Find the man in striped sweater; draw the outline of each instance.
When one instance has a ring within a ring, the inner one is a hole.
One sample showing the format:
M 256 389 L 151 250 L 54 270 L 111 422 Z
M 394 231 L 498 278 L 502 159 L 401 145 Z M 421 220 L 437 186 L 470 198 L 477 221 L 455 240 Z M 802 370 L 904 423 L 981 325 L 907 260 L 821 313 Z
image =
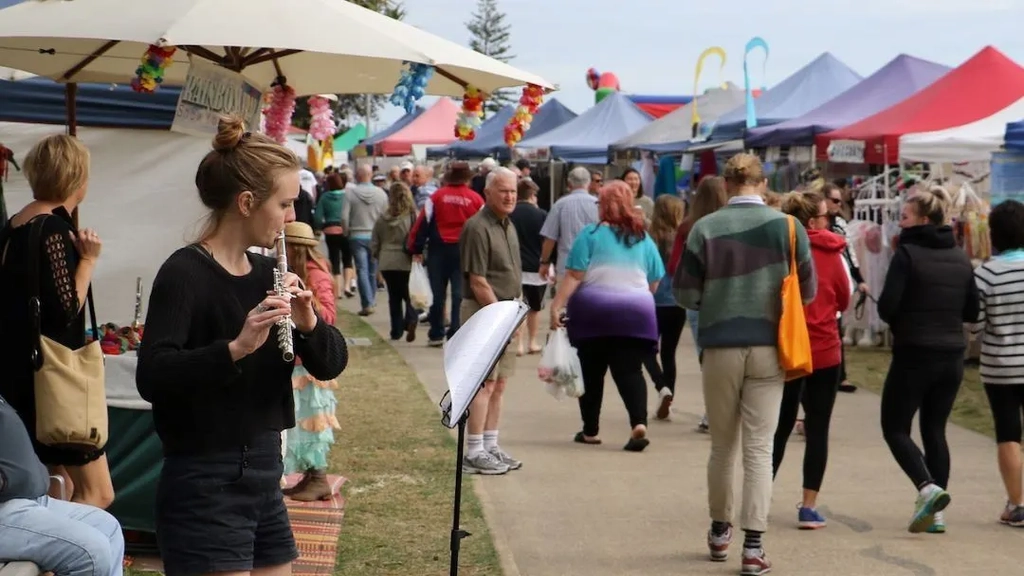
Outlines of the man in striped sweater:
M 989 217 L 990 237 L 997 255 L 974 271 L 980 298 L 978 322 L 972 326 L 975 334 L 982 334 L 980 373 L 993 415 L 998 452 L 999 467 L 1007 492 L 1007 504 L 999 518 L 1003 524 L 1024 528 L 1024 487 L 1022 483 L 1022 412 L 1024 408 L 1024 204 L 1009 199 L 993 208 Z
M 759 576 L 772 568 L 762 548 L 761 535 L 766 531 L 772 492 L 772 470 L 773 436 L 777 426 L 784 382 L 777 349 L 781 302 L 781 285 L 790 268 L 790 246 L 787 217 L 764 204 L 762 194 L 766 182 L 759 159 L 751 154 L 740 154 L 727 161 L 724 174 L 730 198 L 727 206 L 697 221 L 688 235 L 686 248 L 672 283 L 679 306 L 699 311 L 698 345 L 703 349 L 703 390 L 711 437 L 711 452 L 708 465 L 709 506 L 712 525 L 707 537 L 711 561 L 725 561 L 732 540 L 733 494 L 733 464 L 742 429 L 744 475 L 741 526 L 745 534 L 741 567 L 742 575 Z M 797 266 L 803 302 L 808 304 L 815 296 L 816 284 L 807 234 L 802 225 L 795 221 Z

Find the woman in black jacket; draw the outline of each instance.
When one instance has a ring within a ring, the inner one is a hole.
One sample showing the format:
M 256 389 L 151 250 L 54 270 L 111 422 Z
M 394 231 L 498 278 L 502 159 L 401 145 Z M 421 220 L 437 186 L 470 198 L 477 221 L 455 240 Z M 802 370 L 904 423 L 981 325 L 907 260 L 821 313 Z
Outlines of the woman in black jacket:
M 967 347 L 962 323 L 976 321 L 979 309 L 979 297 L 970 260 L 965 252 L 958 247 L 951 227 L 946 224 L 950 198 L 942 188 L 918 192 L 906 200 L 900 215 L 901 232 L 878 304 L 879 316 L 889 324 L 893 337 L 892 362 L 885 382 L 881 404 L 881 424 L 884 437 L 895 459 L 920 492 L 909 532 L 945 532 L 941 511 L 951 502 L 947 491 L 951 460 L 944 430 L 963 376 L 963 351 Z M 919 412 L 923 452 L 910 437 L 913 418 Z

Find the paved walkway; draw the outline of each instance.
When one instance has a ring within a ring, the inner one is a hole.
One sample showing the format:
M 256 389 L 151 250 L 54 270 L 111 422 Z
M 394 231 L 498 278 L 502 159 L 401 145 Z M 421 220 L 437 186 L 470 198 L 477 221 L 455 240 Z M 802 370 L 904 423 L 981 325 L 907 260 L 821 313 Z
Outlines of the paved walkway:
M 725 565 L 707 562 L 706 465 L 709 437 L 694 431 L 702 409 L 698 364 L 687 329 L 678 352 L 680 371 L 672 422 L 650 422 L 651 446 L 641 455 L 621 451 L 629 430 L 627 416 L 613 385 L 607 385 L 602 424 L 603 446 L 591 447 L 570 442 L 581 426 L 575 401 L 555 401 L 536 378 L 537 355 L 520 358 L 517 374 L 506 393 L 500 441 L 503 447 L 525 463 L 521 470 L 501 477 L 473 478 L 506 568 L 506 576 L 632 576 L 736 574 L 740 565 L 735 555 Z M 884 446 L 878 422 L 878 395 L 863 391 L 850 395 L 840 393 L 833 422 L 829 466 L 819 505 L 831 522 L 825 530 L 806 532 L 796 530 L 796 506 L 800 498 L 802 441 L 795 436 L 777 480 L 766 548 L 774 564 L 773 574 L 853 576 L 956 576 L 1024 573 L 1024 532 L 999 525 L 996 520 L 1004 499 L 991 440 L 951 424 L 949 434 L 953 460 L 952 503 L 945 517 L 950 530 L 946 535 L 909 534 L 906 530 L 916 494 Z M 446 391 L 441 350 L 425 347 L 425 330 L 420 331 L 416 342 L 393 344 L 436 400 Z M 381 306 L 369 321 L 386 340 L 387 326 L 386 296 L 381 292 Z M 652 415 L 656 395 L 648 394 Z

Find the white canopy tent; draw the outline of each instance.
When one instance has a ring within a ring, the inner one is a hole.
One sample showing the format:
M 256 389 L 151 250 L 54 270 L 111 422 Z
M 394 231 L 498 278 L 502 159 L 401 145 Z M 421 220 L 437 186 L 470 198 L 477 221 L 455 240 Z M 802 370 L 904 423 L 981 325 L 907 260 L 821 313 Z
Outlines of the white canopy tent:
M 1006 124 L 1024 119 L 1024 97 L 1017 101 L 993 115 L 975 122 L 961 126 L 938 131 L 902 135 L 899 142 L 900 159 L 904 161 L 942 163 L 987 162 L 991 160 L 991 154 L 1003 148 Z

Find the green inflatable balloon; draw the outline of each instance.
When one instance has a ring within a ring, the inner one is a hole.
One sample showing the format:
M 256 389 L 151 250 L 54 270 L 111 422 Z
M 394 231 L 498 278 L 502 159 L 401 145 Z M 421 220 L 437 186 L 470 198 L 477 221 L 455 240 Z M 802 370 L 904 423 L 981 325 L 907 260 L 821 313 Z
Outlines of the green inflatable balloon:
M 595 91 L 595 104 L 601 102 L 604 98 L 613 93 L 617 91 L 615 88 L 600 88 Z

